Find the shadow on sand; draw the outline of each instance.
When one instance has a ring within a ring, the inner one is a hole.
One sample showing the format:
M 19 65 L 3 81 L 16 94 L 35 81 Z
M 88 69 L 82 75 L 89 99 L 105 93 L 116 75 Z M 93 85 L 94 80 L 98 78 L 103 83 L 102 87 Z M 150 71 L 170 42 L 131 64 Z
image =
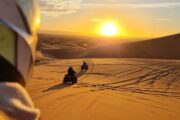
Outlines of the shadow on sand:
M 60 83 L 62 84 L 58 84 L 51 87 L 45 90 L 42 91 L 45 92 L 49 92 L 47 91 L 58 90 L 56 89 L 60 90 L 65 88 L 68 87 L 72 86 L 74 84 L 66 83 L 68 84 Z
M 46 89 L 47 90 L 43 90 L 43 92 L 46 92 L 56 90 L 58 89 L 59 90 L 63 89 L 67 87 L 69 87 L 75 84 L 69 83 L 65 83 L 67 84 L 62 83 L 60 84 L 58 84 Z M 87 72 L 83 70 L 84 71 L 81 71 L 77 73 L 77 77 L 79 78 L 85 74 Z
M 82 77 L 85 73 L 86 74 L 87 71 L 86 70 L 82 70 L 78 72 L 77 75 L 78 78 Z

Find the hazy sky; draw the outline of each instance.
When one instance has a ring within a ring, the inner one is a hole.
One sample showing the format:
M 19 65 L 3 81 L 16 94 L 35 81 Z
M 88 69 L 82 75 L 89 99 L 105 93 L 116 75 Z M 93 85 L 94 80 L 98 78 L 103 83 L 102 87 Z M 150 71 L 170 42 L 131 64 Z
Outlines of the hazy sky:
M 127 33 L 128 37 L 154 37 L 167 35 L 176 33 L 180 33 L 180 0 L 39 0 L 40 5 L 41 9 L 41 25 L 40 30 L 57 31 L 72 33 L 93 35 L 96 34 L 100 26 L 105 22 L 110 20 L 113 21 L 122 29 Z

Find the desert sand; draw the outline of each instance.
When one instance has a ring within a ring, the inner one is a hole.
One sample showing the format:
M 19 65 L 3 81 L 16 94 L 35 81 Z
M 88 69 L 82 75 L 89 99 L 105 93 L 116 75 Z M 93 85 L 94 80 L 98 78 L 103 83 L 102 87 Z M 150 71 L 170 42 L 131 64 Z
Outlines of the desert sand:
M 41 61 L 35 66 L 33 74 L 33 79 L 28 82 L 27 88 L 37 107 L 41 110 L 42 114 L 41 116 L 43 120 L 180 120 L 180 61 L 176 60 L 171 60 L 133 59 L 112 58 L 104 59 L 100 58 L 98 59 L 77 59 L 65 60 L 54 59 Z M 78 83 L 73 85 L 69 84 L 62 84 L 62 81 L 68 67 L 69 66 L 73 66 L 78 73 Z M 80 72 L 80 66 L 83 60 L 86 60 L 91 68 L 86 72 Z
M 180 34 L 176 34 L 174 35 L 143 41 L 125 43 L 120 40 L 104 40 L 100 38 L 94 38 L 78 36 L 74 37 L 70 36 L 40 35 L 39 37 L 40 41 L 38 47 L 38 51 L 36 57 L 36 65 L 33 72 L 33 78 L 27 83 L 27 89 L 36 105 L 42 111 L 42 120 L 180 120 L 180 59 L 180 46 Z M 73 66 L 78 74 L 78 83 L 73 85 L 71 84 L 63 84 L 63 78 L 69 66 Z M 80 66 L 85 59 L 89 65 L 89 70 L 85 72 L 80 70 Z

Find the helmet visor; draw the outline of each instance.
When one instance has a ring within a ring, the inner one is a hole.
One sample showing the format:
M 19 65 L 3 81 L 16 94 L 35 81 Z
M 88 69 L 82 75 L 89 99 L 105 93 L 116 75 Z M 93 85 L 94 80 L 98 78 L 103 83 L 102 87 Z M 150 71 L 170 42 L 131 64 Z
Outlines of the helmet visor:
M 13 31 L 8 27 L 6 25 L 0 24 L 0 62 L 0 74 L 1 72 L 0 78 L 1 78 L 0 80 L 6 81 L 19 82 L 23 85 L 25 85 L 25 79 L 26 81 L 29 77 L 29 76 L 31 73 L 32 63 L 33 65 L 32 55 L 30 47 L 24 39 L 15 32 Z M 21 76 L 21 80 L 20 77 L 17 77 L 16 75 Z M 13 71 L 12 73 L 7 72 L 9 71 Z M 2 63 L 6 63 L 7 65 L 2 64 Z M 9 78 L 9 76 L 12 76 L 12 78 Z M 6 70 L 6 71 L 3 70 L 7 69 Z M 10 79 L 7 79 L 8 78 Z
M 16 45 L 15 45 L 16 43 L 15 34 L 10 30 L 6 27 L 4 25 L 0 24 L 0 56 L 1 56 L 7 60 L 9 62 L 14 65 L 15 65 L 16 61 L 15 59 L 16 49 Z

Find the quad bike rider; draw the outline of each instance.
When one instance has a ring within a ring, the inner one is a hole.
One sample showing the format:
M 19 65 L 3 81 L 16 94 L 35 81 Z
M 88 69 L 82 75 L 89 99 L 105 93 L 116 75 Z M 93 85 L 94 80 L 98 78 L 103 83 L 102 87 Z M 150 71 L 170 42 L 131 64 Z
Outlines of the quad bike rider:
M 86 70 L 87 71 L 88 69 L 88 65 L 84 60 L 83 63 L 81 67 L 81 71 Z
M 77 73 L 74 71 L 73 67 L 70 66 L 68 70 L 68 74 L 66 74 L 64 78 L 63 83 L 67 83 L 70 82 L 74 84 L 77 83 Z

